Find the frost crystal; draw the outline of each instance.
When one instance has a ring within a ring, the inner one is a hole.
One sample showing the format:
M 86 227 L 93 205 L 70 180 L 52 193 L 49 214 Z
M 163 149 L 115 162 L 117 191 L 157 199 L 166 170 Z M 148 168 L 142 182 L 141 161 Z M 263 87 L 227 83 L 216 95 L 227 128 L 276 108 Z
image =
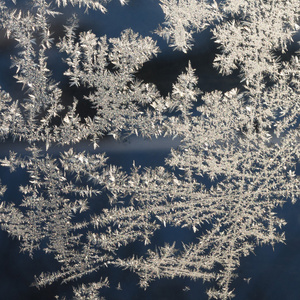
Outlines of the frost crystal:
M 10 139 L 22 141 L 26 146 L 26 154 L 10 151 L 10 155 L 0 160 L 1 168 L 9 168 L 11 172 L 25 170 L 27 183 L 18 187 L 23 199 L 19 205 L 6 196 L 7 187 L 0 185 L 0 221 L 2 229 L 20 240 L 20 249 L 34 258 L 38 249 L 52 255 L 61 267 L 54 273 L 42 273 L 36 277 L 34 285 L 40 287 L 57 282 L 74 282 L 74 299 L 101 299 L 100 290 L 109 287 L 110 277 L 87 283 L 88 275 L 108 267 L 127 268 L 139 275 L 141 288 L 147 288 L 152 281 L 162 278 L 184 277 L 211 282 L 214 287 L 207 290 L 208 297 L 222 300 L 234 297 L 232 286 L 241 257 L 249 255 L 258 245 L 273 244 L 286 240 L 281 228 L 287 223 L 276 215 L 275 208 L 289 200 L 295 203 L 300 195 L 299 170 L 299 147 L 300 75 L 299 52 L 282 59 L 299 28 L 299 0 L 252 1 L 248 0 L 207 1 L 203 0 L 160 0 L 160 5 L 165 15 L 165 22 L 156 30 L 173 48 L 187 53 L 193 46 L 193 33 L 210 28 L 215 42 L 220 46 L 221 52 L 215 56 L 213 64 L 224 76 L 238 70 L 242 85 L 225 92 L 217 90 L 203 93 L 191 61 L 173 84 L 171 93 L 163 97 L 155 85 L 141 81 L 136 75 L 146 62 L 159 54 L 159 48 L 153 38 L 126 29 L 116 38 L 98 37 L 91 30 L 80 32 L 77 17 L 73 16 L 64 27 L 65 31 L 55 45 L 51 23 L 59 14 L 48 0 L 37 0 L 32 2 L 29 10 L 19 8 L 17 3 L 0 2 L 0 24 L 7 37 L 18 43 L 17 54 L 11 57 L 16 81 L 22 84 L 24 99 L 14 99 L 4 90 L 0 89 L 0 136 L 3 144 Z M 134 167 L 128 172 L 119 167 L 108 163 L 109 159 L 101 149 L 102 137 L 111 134 L 116 140 L 132 134 L 149 138 L 161 136 L 180 137 L 180 145 L 171 151 L 164 165 L 151 168 Z M 89 93 L 81 99 L 74 98 L 71 105 L 64 107 L 62 85 L 53 79 L 47 63 L 51 51 L 59 52 L 66 57 L 64 61 L 70 88 L 85 88 Z M 154 235 L 165 227 L 183 228 L 198 238 L 189 243 L 174 243 L 156 247 Z M 107 0 L 57 0 L 55 5 L 64 7 L 70 4 L 106 12 Z M 138 241 L 147 249 L 146 253 L 128 257 L 120 256 L 118 250 Z M 86 101 L 94 110 L 94 115 L 82 118 L 78 112 L 78 101 Z M 78 150 L 79 142 L 89 139 L 97 150 L 93 153 Z M 91 198 L 104 202 L 102 210 L 94 213 L 91 209 Z M 68 146 L 56 157 L 51 156 L 51 150 L 60 146 Z M 120 0 L 121 5 L 131 2 Z

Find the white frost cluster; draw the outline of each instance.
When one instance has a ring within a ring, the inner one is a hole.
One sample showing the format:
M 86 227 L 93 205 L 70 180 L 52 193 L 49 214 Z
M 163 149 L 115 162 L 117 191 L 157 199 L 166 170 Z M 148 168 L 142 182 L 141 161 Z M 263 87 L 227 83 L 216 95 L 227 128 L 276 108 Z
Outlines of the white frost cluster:
M 24 99 L 13 99 L 4 89 L 0 90 L 0 136 L 3 143 L 11 138 L 27 143 L 25 156 L 11 151 L 9 156 L 0 160 L 1 167 L 15 171 L 23 168 L 28 174 L 28 183 L 19 187 L 23 196 L 21 205 L 17 205 L 5 196 L 6 187 L 1 186 L 0 222 L 2 229 L 20 240 L 20 248 L 33 257 L 37 248 L 53 256 L 62 267 L 55 272 L 39 274 L 34 283 L 38 287 L 58 282 L 74 282 L 74 299 L 101 299 L 99 289 L 109 287 L 109 277 L 87 284 L 75 284 L 77 280 L 108 266 L 128 268 L 140 276 L 140 287 L 147 288 L 152 281 L 162 278 L 184 277 L 212 282 L 213 287 L 207 291 L 209 298 L 228 300 L 234 296 L 231 285 L 241 257 L 248 255 L 256 246 L 284 242 L 284 234 L 281 230 L 286 223 L 275 214 L 275 208 L 288 200 L 294 202 L 299 198 L 300 184 L 296 169 L 299 158 L 300 65 L 298 52 L 284 62 L 279 55 L 289 51 L 288 46 L 299 29 L 300 0 L 222 0 L 218 1 L 198 0 L 159 0 L 160 5 L 165 15 L 165 21 L 155 32 L 164 38 L 177 50 L 188 52 L 193 46 L 193 33 L 210 29 L 222 53 L 216 54 L 213 64 L 225 76 L 237 69 L 244 87 L 240 90 L 202 92 L 191 62 L 173 84 L 171 93 L 163 97 L 154 84 L 143 82 L 136 78 L 136 71 L 160 52 L 152 37 L 143 37 L 129 28 L 115 38 L 98 37 L 91 31 L 79 32 L 78 20 L 74 16 L 65 26 L 65 32 L 58 43 L 53 43 L 51 22 L 58 15 L 54 4 L 47 0 L 33 0 L 28 10 L 18 8 L 18 2 L 12 10 L 5 1 L 0 0 L 0 25 L 8 38 L 15 40 L 18 45 L 18 54 L 11 58 L 16 80 L 23 85 Z M 101 138 L 108 134 L 116 138 L 129 135 L 148 137 L 168 136 L 181 138 L 179 147 L 171 150 L 165 164 L 159 167 L 142 169 L 134 164 L 130 172 L 126 172 L 118 166 L 108 164 L 108 157 L 101 150 Z M 65 109 L 62 100 L 63 93 L 59 82 L 55 82 L 47 65 L 49 50 L 62 52 L 66 56 L 67 76 L 73 88 L 85 87 L 90 93 L 82 99 L 73 98 L 73 103 Z M 166 226 L 188 228 L 198 239 L 195 243 L 186 244 L 178 251 L 176 242 L 153 250 L 153 234 Z M 75 5 L 106 12 L 107 0 L 56 0 L 56 6 Z M 144 255 L 124 258 L 118 257 L 118 249 L 136 241 L 152 247 Z M 95 115 L 81 118 L 77 111 L 78 101 L 88 101 L 95 110 Z M 99 151 L 94 154 L 76 150 L 76 145 L 82 140 L 90 140 Z M 91 197 L 109 202 L 102 211 L 95 213 L 88 208 Z M 61 153 L 58 158 L 51 157 L 48 151 L 57 146 L 68 145 L 68 150 Z M 131 5 L 129 1 L 120 0 L 121 4 Z M 209 184 L 204 184 L 201 178 L 209 179 Z M 206 223 L 207 231 L 200 229 Z

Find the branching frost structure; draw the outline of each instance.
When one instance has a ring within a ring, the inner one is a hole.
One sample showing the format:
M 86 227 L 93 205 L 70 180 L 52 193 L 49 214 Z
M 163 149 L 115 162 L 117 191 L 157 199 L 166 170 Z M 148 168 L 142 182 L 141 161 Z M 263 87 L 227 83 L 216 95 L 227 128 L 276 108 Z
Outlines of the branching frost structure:
M 28 183 L 19 187 L 23 199 L 19 206 L 5 196 L 6 187 L 1 185 L 0 223 L 3 229 L 20 240 L 21 250 L 33 257 L 37 249 L 52 254 L 61 267 L 54 273 L 43 273 L 37 276 L 34 283 L 38 288 L 57 281 L 67 282 L 79 279 L 108 266 L 127 268 L 140 275 L 140 287 L 147 288 L 152 281 L 164 277 L 182 277 L 213 282 L 214 287 L 207 291 L 209 298 L 229 299 L 234 296 L 231 286 L 241 257 L 249 255 L 257 245 L 274 244 L 285 240 L 282 228 L 286 223 L 275 214 L 275 208 L 289 200 L 294 203 L 299 197 L 300 187 L 296 166 L 299 161 L 299 87 L 300 78 L 299 51 L 288 60 L 281 61 L 278 52 L 285 53 L 299 27 L 299 0 L 238 1 L 161 0 L 160 5 L 165 15 L 165 22 L 155 31 L 176 49 L 185 52 L 192 48 L 192 33 L 210 28 L 216 43 L 220 45 L 221 53 L 216 55 L 213 64 L 225 76 L 238 69 L 243 85 L 243 90 L 201 92 L 191 62 L 173 85 L 171 93 L 164 98 L 154 84 L 146 83 L 136 78 L 135 74 L 144 64 L 160 52 L 152 37 L 143 37 L 127 28 L 116 38 L 97 37 L 92 31 L 78 32 L 78 22 L 75 15 L 66 25 L 64 34 L 55 46 L 52 36 L 50 22 L 59 14 L 47 0 L 36 0 L 29 11 L 8 8 L 8 3 L 0 2 L 0 24 L 7 37 L 17 41 L 19 52 L 11 60 L 16 72 L 15 79 L 24 86 L 24 99 L 14 99 L 2 88 L 0 95 L 0 135 L 3 142 L 11 138 L 27 143 L 26 155 L 12 152 L 0 161 L 3 168 L 10 168 L 11 173 L 24 168 L 28 177 Z M 163 166 L 144 169 L 134 164 L 130 172 L 126 172 L 119 167 L 107 163 L 108 157 L 101 150 L 101 138 L 110 133 L 116 140 L 123 135 L 139 135 L 146 137 L 170 136 L 181 138 L 180 147 L 171 151 Z M 84 86 L 90 93 L 79 101 L 89 101 L 96 114 L 82 119 L 77 111 L 78 99 L 66 110 L 61 101 L 63 93 L 59 83 L 54 81 L 47 66 L 48 54 L 53 50 L 64 52 L 70 86 Z M 152 246 L 145 255 L 125 258 L 118 257 L 118 249 L 138 240 L 146 246 L 154 244 L 153 234 L 167 226 L 190 229 L 196 236 L 195 242 L 183 245 L 181 250 L 176 243 L 159 247 L 154 251 Z M 103 278 L 96 282 L 74 286 L 74 299 L 100 299 L 99 289 L 109 287 L 109 278 Z M 56 1 L 57 6 L 70 4 L 106 12 L 105 4 L 110 1 Z M 83 140 L 90 140 L 99 151 L 95 154 L 76 150 L 76 145 Z M 107 203 L 107 207 L 96 213 L 88 209 L 92 197 Z M 49 153 L 52 147 L 67 145 L 69 149 L 54 158 Z

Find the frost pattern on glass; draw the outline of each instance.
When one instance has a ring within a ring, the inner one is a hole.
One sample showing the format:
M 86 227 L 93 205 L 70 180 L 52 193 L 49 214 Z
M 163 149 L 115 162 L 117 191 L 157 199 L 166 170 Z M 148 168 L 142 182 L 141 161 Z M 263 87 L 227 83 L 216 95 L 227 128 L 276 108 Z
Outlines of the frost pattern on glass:
M 211 282 L 214 287 L 207 290 L 208 298 L 229 299 L 234 296 L 231 286 L 241 257 L 249 255 L 259 245 L 280 243 L 285 240 L 282 228 L 286 223 L 275 214 L 275 208 L 289 201 L 295 202 L 299 198 L 300 186 L 296 166 L 299 161 L 299 148 L 300 74 L 299 51 L 288 60 L 281 61 L 278 53 L 285 53 L 299 27 L 299 0 L 249 1 L 161 0 L 160 5 L 165 15 L 165 22 L 155 31 L 176 49 L 185 52 L 192 48 L 193 32 L 203 30 L 209 27 L 222 52 L 216 55 L 213 64 L 225 76 L 237 69 L 244 85 L 242 90 L 202 92 L 191 62 L 174 83 L 169 96 L 162 96 L 154 84 L 146 83 L 135 77 L 136 71 L 160 52 L 152 37 L 143 37 L 128 28 L 115 38 L 97 37 L 92 31 L 78 32 L 78 21 L 75 15 L 65 26 L 65 32 L 58 43 L 53 41 L 50 22 L 60 13 L 55 11 L 55 5 L 45 0 L 35 0 L 28 11 L 20 10 L 14 0 L 15 9 L 10 9 L 5 1 L 0 2 L 0 23 L 8 38 L 15 40 L 19 46 L 17 55 L 11 58 L 17 82 L 23 85 L 24 99 L 14 99 L 2 88 L 0 94 L 0 136 L 3 143 L 12 138 L 26 143 L 26 155 L 10 151 L 10 155 L 0 160 L 1 166 L 13 172 L 24 168 L 28 176 L 28 183 L 19 187 L 23 202 L 19 206 L 5 196 L 6 186 L 0 185 L 0 220 L 2 229 L 20 240 L 20 249 L 33 257 L 37 248 L 53 256 L 61 266 L 56 272 L 37 274 L 34 284 L 39 287 L 56 282 L 74 282 L 74 299 L 102 299 L 100 289 L 109 287 L 109 277 L 87 284 L 75 284 L 77 280 L 108 266 L 127 268 L 138 274 L 141 288 L 147 288 L 152 281 L 162 278 L 184 277 Z M 116 139 L 130 135 L 139 135 L 148 138 L 162 136 L 181 137 L 179 148 L 172 149 L 164 165 L 153 168 L 141 168 L 134 163 L 130 172 L 126 172 L 118 166 L 108 164 L 108 157 L 101 151 L 101 137 L 111 135 Z M 90 94 L 82 99 L 89 102 L 96 114 L 82 119 L 77 111 L 78 98 L 66 110 L 61 100 L 63 92 L 59 82 L 54 82 L 46 61 L 52 50 L 59 51 L 66 55 L 65 62 L 70 86 L 87 88 Z M 155 232 L 166 226 L 188 228 L 197 238 L 197 242 L 184 244 L 181 251 L 176 243 L 166 245 L 139 257 L 119 258 L 117 249 L 139 240 L 144 245 L 152 245 Z M 108 1 L 82 0 L 57 1 L 56 6 L 76 5 L 105 12 Z M 96 154 L 76 150 L 76 144 L 87 139 L 100 149 Z M 110 203 L 99 214 L 88 209 L 91 197 Z M 48 153 L 53 147 L 69 145 L 68 149 L 55 158 Z M 201 178 L 207 178 L 210 184 L 204 184 Z M 208 224 L 207 230 L 201 230 L 202 224 Z

